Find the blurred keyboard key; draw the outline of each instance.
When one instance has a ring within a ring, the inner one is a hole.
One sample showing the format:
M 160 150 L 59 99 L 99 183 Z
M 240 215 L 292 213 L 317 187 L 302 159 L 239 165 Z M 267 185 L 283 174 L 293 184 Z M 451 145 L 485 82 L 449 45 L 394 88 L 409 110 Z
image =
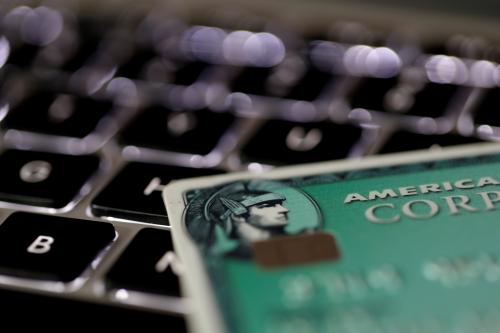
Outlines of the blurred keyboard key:
M 245 161 L 253 161 L 266 163 L 274 165 L 295 164 L 337 159 L 343 158 L 347 157 L 354 144 L 360 139 L 362 131 L 360 128 L 350 125 L 340 125 L 328 122 L 302 123 L 298 123 L 280 120 L 270 120 L 261 127 L 250 142 L 243 148 L 242 152 Z
M 438 55 L 442 54 L 465 58 L 472 59 L 479 59 L 483 58 L 487 55 L 487 51 L 489 44 L 487 40 L 478 36 L 474 35 L 455 34 L 440 42 L 435 42 L 430 45 L 427 45 L 424 49 L 425 53 Z
M 65 71 L 73 72 L 90 63 L 96 56 L 105 35 L 113 29 L 113 25 L 110 19 L 104 20 L 102 18 L 85 16 L 79 18 L 75 33 L 76 40 L 73 41 L 74 44 L 62 68 Z
M 163 201 L 161 195 L 161 191 L 171 180 L 203 176 L 220 173 L 221 171 L 210 169 L 200 169 L 184 167 L 152 164 L 134 162 L 126 165 L 119 173 L 93 201 L 91 205 L 92 213 L 98 216 L 112 217 L 157 224 L 168 225 L 168 221 Z
M 232 91 L 238 92 L 242 92 L 247 94 L 262 95 L 267 95 L 268 92 L 267 87 L 269 77 L 272 72 L 272 68 L 252 67 L 246 67 L 240 72 L 232 83 Z
M 138 233 L 119 258 L 107 275 L 107 281 L 110 288 L 117 289 L 127 289 L 163 295 L 180 297 L 180 292 L 178 276 L 175 273 L 176 258 L 173 252 L 173 248 L 170 231 L 150 228 L 145 228 Z
M 360 84 L 349 98 L 352 108 L 360 108 L 378 111 L 387 111 L 387 93 L 397 85 L 397 78 L 380 79 L 378 78 L 365 78 Z
M 128 330 L 132 327 L 154 327 L 163 328 L 165 332 L 180 333 L 187 332 L 184 320 L 181 316 L 110 305 L 60 297 L 56 295 L 50 296 L 10 290 L 0 289 L 0 307 L 2 311 L 2 324 L 21 329 L 37 330 L 41 327 L 48 327 L 52 330 L 59 331 L 68 331 L 68 323 L 72 323 L 80 329 L 87 331 L 95 330 L 97 325 L 102 329 L 113 331 L 118 330 Z
M 7 63 L 12 64 L 19 67 L 23 69 L 28 69 L 33 63 L 37 55 L 40 50 L 39 46 L 27 44 L 21 44 L 12 50 L 8 59 Z
M 394 133 L 381 149 L 380 154 L 407 151 L 437 147 L 442 147 L 472 143 L 481 142 L 482 140 L 472 137 L 465 137 L 453 134 L 433 135 L 428 135 L 413 133 L 405 131 L 399 131 Z
M 487 90 L 484 96 L 477 107 L 475 112 L 474 119 L 475 124 L 484 124 L 492 126 L 500 126 L 500 112 L 499 114 L 500 106 L 500 88 L 496 88 Z
M 332 74 L 321 70 L 311 65 L 309 65 L 302 77 L 298 81 L 291 89 L 285 97 L 289 99 L 300 100 L 312 101 L 318 98 L 327 85 L 335 78 Z
M 96 257 L 115 237 L 114 227 L 108 223 L 81 220 L 44 215 L 21 213 L 13 213 L 0 226 L 0 270 L 1 274 L 13 275 L 18 277 L 68 282 L 78 278 Z
M 398 79 L 396 77 L 387 79 L 371 78 L 364 79 L 358 88 L 354 91 L 350 97 L 351 106 L 354 108 L 362 108 L 370 110 L 404 113 L 416 116 L 437 118 L 444 115 L 450 102 L 458 90 L 458 86 L 450 84 L 426 83 L 421 89 L 414 87 L 402 85 L 398 85 Z
M 161 106 L 156 106 L 144 110 L 131 124 L 122 134 L 122 142 L 129 145 L 149 147 L 174 152 L 205 155 L 211 152 L 215 147 L 219 140 L 233 122 L 235 117 L 227 113 L 216 113 L 205 109 L 193 111 L 173 111 Z
M 342 57 L 343 51 L 341 47 L 334 43 L 319 41 L 310 42 L 307 50 L 302 50 L 298 56 L 300 57 L 292 61 L 293 66 L 287 70 L 285 77 L 281 79 L 287 81 L 293 78 L 289 89 L 285 97 L 289 99 L 311 101 L 315 100 L 329 87 L 339 79 L 338 72 L 342 66 L 339 61 Z
M 84 35 L 81 35 L 79 40 L 74 44 L 76 44 L 73 51 L 68 57 L 64 63 L 61 69 L 65 71 L 72 72 L 76 71 L 86 64 L 96 54 L 98 45 L 95 38 L 88 37 Z
M 117 76 L 121 76 L 133 79 L 145 79 L 148 66 L 151 62 L 157 61 L 161 61 L 162 59 L 153 49 L 148 48 L 146 49 L 141 49 L 136 51 L 125 63 L 121 65 L 117 73 Z
M 207 63 L 197 61 L 195 62 L 187 62 L 183 64 L 178 65 L 177 69 L 175 71 L 174 76 L 172 80 L 172 83 L 180 85 L 190 85 L 194 83 L 199 79 L 200 79 L 202 74 L 209 66 Z
M 447 108 L 452 99 L 457 93 L 459 86 L 451 84 L 446 84 L 432 83 L 432 82 L 426 84 L 423 89 L 417 92 L 412 99 L 414 100 L 413 104 L 407 113 L 411 115 L 426 117 L 431 117 L 435 118 L 443 116 L 447 110 Z
M 207 63 L 199 61 L 176 60 L 165 57 L 160 54 L 152 48 L 137 49 L 128 60 L 127 60 L 118 68 L 117 76 L 122 76 L 133 79 L 138 79 L 157 82 L 169 83 L 188 86 L 195 83 L 209 66 Z
M 99 121 L 105 115 L 112 110 L 113 105 L 111 101 L 98 100 L 87 97 L 83 97 L 67 94 L 61 94 L 49 91 L 42 90 L 34 93 L 28 96 L 18 105 L 11 110 L 5 119 L 3 123 L 4 128 L 14 129 L 35 132 L 60 136 L 82 138 L 91 133 L 96 127 Z
M 49 153 L 14 150 L 8 150 L 0 155 L 0 201 L 54 208 L 63 208 L 75 198 L 81 188 L 91 175 L 98 169 L 99 159 L 95 156 L 71 156 Z

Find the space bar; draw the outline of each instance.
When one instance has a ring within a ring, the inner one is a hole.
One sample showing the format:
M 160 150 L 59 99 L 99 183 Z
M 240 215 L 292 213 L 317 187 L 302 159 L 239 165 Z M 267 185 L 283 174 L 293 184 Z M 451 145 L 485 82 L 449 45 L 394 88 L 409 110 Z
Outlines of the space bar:
M 184 319 L 178 316 L 142 311 L 134 309 L 93 303 L 22 292 L 0 289 L 0 325 L 15 325 L 16 329 L 23 327 L 35 327 L 41 330 L 59 328 L 69 332 L 84 329 L 100 330 L 104 328 L 110 328 L 114 331 L 120 329 L 125 329 L 141 325 L 144 329 L 156 327 L 161 328 L 161 332 L 186 332 Z M 4 330 L 0 326 L 0 331 Z

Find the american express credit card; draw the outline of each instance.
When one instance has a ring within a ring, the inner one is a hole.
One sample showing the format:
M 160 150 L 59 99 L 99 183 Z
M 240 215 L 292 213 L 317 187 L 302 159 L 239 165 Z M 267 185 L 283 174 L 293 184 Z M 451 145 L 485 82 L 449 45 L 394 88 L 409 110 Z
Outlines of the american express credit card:
M 183 288 L 193 301 L 194 313 L 191 323 L 194 332 L 347 332 L 391 333 L 426 332 L 500 332 L 500 145 L 485 144 L 421 153 L 407 153 L 361 160 L 314 164 L 278 169 L 262 174 L 235 174 L 181 181 L 167 186 L 164 195 L 176 248 L 184 265 Z

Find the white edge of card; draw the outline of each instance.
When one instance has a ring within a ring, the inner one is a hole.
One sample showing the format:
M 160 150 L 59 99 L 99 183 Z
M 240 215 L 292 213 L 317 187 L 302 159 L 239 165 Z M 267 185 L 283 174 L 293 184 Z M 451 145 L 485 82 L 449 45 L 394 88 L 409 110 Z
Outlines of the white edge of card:
M 163 199 L 166 204 L 175 248 L 185 268 L 184 274 L 181 282 L 183 290 L 186 296 L 191 298 L 193 309 L 193 314 L 188 320 L 188 325 L 197 333 L 201 332 L 218 333 L 226 332 L 222 317 L 217 308 L 216 299 L 205 271 L 200 254 L 184 228 L 184 214 L 185 206 L 184 193 L 190 190 L 210 187 L 229 182 L 245 179 L 269 179 L 293 177 L 351 170 L 356 170 L 394 165 L 468 157 L 500 153 L 500 143 L 478 143 L 439 149 L 435 151 L 425 150 L 367 157 L 358 159 L 342 160 L 276 168 L 270 171 L 262 173 L 241 172 L 222 175 L 185 179 L 173 182 L 166 186 L 163 192 Z

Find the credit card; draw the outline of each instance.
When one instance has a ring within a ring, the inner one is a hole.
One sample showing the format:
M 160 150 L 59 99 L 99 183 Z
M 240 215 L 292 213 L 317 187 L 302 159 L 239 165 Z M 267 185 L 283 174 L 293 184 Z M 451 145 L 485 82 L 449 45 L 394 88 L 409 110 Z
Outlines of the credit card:
M 169 216 L 174 244 L 184 266 L 183 289 L 193 302 L 194 312 L 191 323 L 194 332 L 302 332 L 438 333 L 500 332 L 500 145 L 483 144 L 437 151 L 399 154 L 361 160 L 314 164 L 278 169 L 259 175 L 246 173 L 179 181 L 168 186 L 163 193 Z

